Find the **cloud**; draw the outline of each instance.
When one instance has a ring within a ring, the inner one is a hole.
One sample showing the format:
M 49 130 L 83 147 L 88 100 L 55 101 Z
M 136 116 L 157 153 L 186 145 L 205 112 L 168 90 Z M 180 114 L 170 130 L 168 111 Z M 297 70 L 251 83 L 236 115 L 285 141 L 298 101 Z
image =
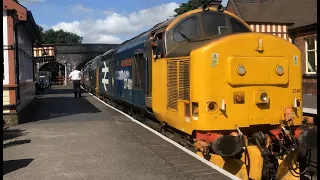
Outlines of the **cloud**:
M 93 19 L 86 19 L 77 21 L 69 22 L 61 22 L 51 27 L 55 30 L 63 29 L 65 31 L 72 32 L 77 34 L 82 37 L 84 43 L 120 43 L 128 38 L 132 37 L 153 26 L 158 23 L 166 20 L 170 18 L 174 14 L 174 10 L 180 5 L 173 2 L 171 3 L 164 4 L 147 9 L 143 9 L 139 11 L 130 13 L 127 15 L 120 14 L 110 10 L 101 11 L 101 15 L 105 18 Z M 85 13 L 85 12 L 94 14 L 90 8 L 86 8 L 81 5 L 77 5 L 72 8 L 72 13 Z
M 93 9 L 91 8 L 87 8 L 80 4 L 75 4 L 77 5 L 73 5 L 71 9 L 72 13 L 75 15 L 91 14 L 93 11 Z

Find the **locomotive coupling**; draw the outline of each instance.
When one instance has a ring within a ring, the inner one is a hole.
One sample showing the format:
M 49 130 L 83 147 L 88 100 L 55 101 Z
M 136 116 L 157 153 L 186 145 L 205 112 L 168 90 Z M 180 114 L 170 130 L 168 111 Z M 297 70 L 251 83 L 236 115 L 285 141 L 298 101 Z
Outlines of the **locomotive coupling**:
M 315 126 L 312 118 L 306 118 L 303 122 L 301 126 L 295 130 L 294 135 L 298 140 L 299 146 L 302 146 L 308 149 L 316 149 L 317 147 L 317 126 Z
M 213 152 L 223 157 L 229 157 L 234 156 L 238 154 L 243 151 L 244 144 L 241 138 L 241 136 L 228 135 L 224 135 L 222 136 L 221 136 L 213 142 L 211 147 L 212 147 Z
M 204 141 L 199 140 L 201 141 L 196 141 L 195 145 L 194 146 L 196 152 L 199 151 L 203 154 L 206 155 L 210 154 L 209 153 L 209 145 Z
M 298 140 L 299 146 L 302 146 L 308 149 L 316 149 L 317 147 L 317 126 L 313 126 L 313 127 L 305 129 L 299 133 L 298 138 Z
M 214 153 L 224 157 L 229 157 L 234 156 L 240 153 L 245 149 L 245 145 L 244 136 L 243 137 L 241 130 L 240 132 L 239 130 L 240 134 L 236 132 L 232 132 L 228 135 L 225 135 L 217 133 L 208 132 L 204 133 L 200 132 L 196 132 L 195 147 L 196 152 L 197 150 L 203 153 L 203 154 L 207 154 L 208 152 L 208 147 L 211 147 L 211 149 Z

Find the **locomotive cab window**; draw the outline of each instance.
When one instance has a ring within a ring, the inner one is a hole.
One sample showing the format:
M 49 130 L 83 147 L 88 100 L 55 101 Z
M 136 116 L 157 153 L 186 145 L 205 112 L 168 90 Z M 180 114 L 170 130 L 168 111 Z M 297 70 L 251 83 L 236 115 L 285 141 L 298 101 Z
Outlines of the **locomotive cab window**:
M 140 90 L 142 90 L 144 86 L 144 77 L 145 79 L 144 70 L 144 58 L 142 53 L 140 54 L 135 55 L 133 59 L 132 60 L 132 85 L 133 89 Z
M 200 30 L 198 18 L 197 19 L 196 15 L 185 20 L 176 27 L 173 32 L 173 38 L 175 42 L 179 43 L 187 40 L 188 41 L 192 39 L 193 38 L 200 36 Z
M 225 15 L 216 13 L 203 13 L 202 16 L 203 29 L 207 35 L 221 35 L 226 34 L 229 32 L 227 23 Z
M 230 18 L 230 22 L 232 30 L 233 33 L 237 33 L 250 32 L 250 30 L 240 22 L 237 20 L 233 18 Z
M 161 58 L 164 56 L 164 48 L 163 33 L 161 33 L 163 32 L 155 34 L 152 38 L 151 36 L 151 42 L 153 53 L 153 57 L 154 59 Z

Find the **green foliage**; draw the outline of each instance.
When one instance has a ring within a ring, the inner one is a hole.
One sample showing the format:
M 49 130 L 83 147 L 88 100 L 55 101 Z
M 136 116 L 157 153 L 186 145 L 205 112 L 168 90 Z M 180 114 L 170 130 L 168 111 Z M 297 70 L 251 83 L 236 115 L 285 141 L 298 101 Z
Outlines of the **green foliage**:
M 44 30 L 41 26 L 37 25 L 41 37 L 43 42 L 41 43 L 46 44 L 71 44 L 76 43 L 74 44 L 81 43 L 83 39 L 83 38 L 74 33 L 66 32 L 62 30 L 54 31 L 56 30 L 50 29 L 44 32 Z
M 182 3 L 179 7 L 174 10 L 174 12 L 177 14 L 174 16 L 177 16 L 184 13 L 192 10 L 197 9 L 202 6 L 202 5 L 210 2 L 210 0 L 190 0 L 186 3 Z

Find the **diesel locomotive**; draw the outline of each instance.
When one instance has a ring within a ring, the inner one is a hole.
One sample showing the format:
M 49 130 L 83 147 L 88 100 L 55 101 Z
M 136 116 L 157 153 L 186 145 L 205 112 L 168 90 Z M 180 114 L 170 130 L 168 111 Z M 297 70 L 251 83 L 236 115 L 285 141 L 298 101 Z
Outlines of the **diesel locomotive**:
M 89 91 L 103 99 L 115 102 L 135 112 L 153 117 L 163 127 L 171 128 L 190 142 L 198 155 L 202 157 L 242 179 L 297 179 L 306 172 L 308 165 L 306 158 L 301 158 L 301 154 L 298 148 L 302 146 L 308 150 L 316 147 L 316 126 L 308 119 L 304 119 L 302 115 L 302 98 L 301 53 L 293 44 L 273 35 L 252 32 L 250 28 L 243 20 L 221 7 L 205 7 L 193 10 L 158 24 L 149 30 L 140 34 L 86 63 L 83 67 L 83 86 Z

